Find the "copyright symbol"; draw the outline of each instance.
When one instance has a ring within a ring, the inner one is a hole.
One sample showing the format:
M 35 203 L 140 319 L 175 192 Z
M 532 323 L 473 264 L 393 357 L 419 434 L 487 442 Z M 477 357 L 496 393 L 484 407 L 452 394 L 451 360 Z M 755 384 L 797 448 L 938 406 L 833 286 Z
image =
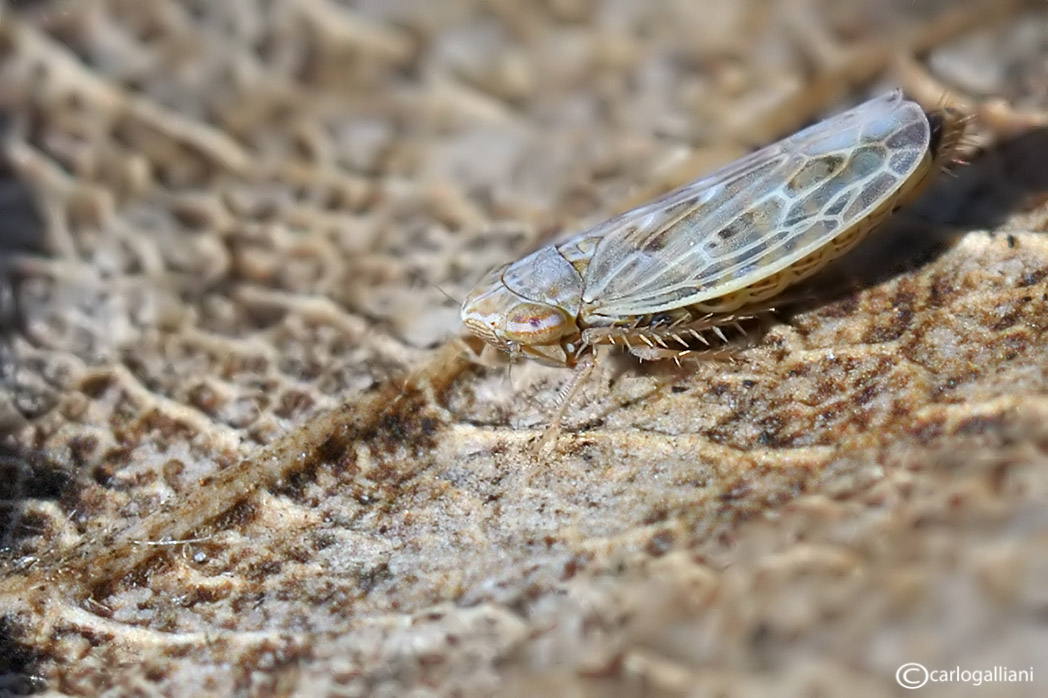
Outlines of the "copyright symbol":
M 929 678 L 929 672 L 921 663 L 912 662 L 901 665 L 896 672 L 896 679 L 900 686 L 909 689 L 916 689 L 925 685 Z

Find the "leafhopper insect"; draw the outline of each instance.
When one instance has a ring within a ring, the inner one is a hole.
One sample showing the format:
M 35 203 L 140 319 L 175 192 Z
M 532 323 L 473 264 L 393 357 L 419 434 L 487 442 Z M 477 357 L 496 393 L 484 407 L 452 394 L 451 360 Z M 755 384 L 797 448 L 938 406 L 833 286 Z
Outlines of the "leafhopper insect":
M 964 130 L 964 120 L 950 109 L 927 112 L 896 89 L 813 125 L 650 202 L 488 273 L 468 295 L 461 308 L 461 321 L 470 332 L 502 351 L 559 366 L 575 367 L 600 344 L 620 344 L 642 359 L 675 358 L 694 350 L 708 332 L 735 321 L 852 248 L 893 211 L 916 197 L 955 150 Z

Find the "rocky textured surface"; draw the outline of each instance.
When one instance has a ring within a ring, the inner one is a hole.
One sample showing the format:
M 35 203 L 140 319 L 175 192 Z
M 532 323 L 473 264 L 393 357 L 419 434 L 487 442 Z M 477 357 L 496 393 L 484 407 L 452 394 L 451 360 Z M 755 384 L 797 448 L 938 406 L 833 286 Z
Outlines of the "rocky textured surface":
M 624 2 L 601 0 L 395 2 L 54 0 L 8 3 L 0 17 L 0 103 L 3 107 L 0 327 L 3 331 L 0 466 L 0 693 L 191 695 L 897 695 L 896 668 L 909 661 L 935 668 L 1034 668 L 1032 684 L 928 684 L 925 695 L 1043 695 L 1048 681 L 1048 549 L 1048 178 L 1047 174 L 1048 16 L 1037 2 Z M 894 83 L 932 107 L 946 99 L 976 114 L 969 160 L 812 287 L 805 303 L 778 314 L 732 362 L 701 362 L 677 371 L 616 358 L 582 392 L 549 450 L 534 449 L 567 372 L 528 364 L 488 369 L 469 361 L 453 304 L 483 272 L 558 233 L 607 216 Z

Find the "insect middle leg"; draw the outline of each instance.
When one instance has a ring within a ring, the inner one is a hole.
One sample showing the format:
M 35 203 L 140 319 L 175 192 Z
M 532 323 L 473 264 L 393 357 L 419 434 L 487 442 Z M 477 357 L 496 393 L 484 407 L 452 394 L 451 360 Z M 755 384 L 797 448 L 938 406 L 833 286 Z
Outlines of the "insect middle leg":
M 568 381 L 558 392 L 557 405 L 544 432 L 535 445 L 535 452 L 541 452 L 560 431 L 560 425 L 568 408 L 583 384 L 589 377 L 597 364 L 597 352 L 592 350 L 587 352 L 579 359 L 571 376 Z

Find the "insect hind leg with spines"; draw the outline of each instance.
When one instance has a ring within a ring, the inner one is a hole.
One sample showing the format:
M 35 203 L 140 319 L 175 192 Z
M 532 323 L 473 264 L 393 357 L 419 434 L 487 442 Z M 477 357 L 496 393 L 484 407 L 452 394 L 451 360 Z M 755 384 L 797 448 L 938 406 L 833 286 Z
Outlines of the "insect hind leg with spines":
M 698 312 L 687 309 L 672 314 L 664 313 L 665 318 L 647 318 L 634 320 L 631 325 L 589 328 L 582 331 L 583 342 L 592 346 L 603 344 L 621 347 L 641 361 L 673 360 L 679 366 L 684 357 L 705 358 L 723 358 L 735 353 L 742 347 L 739 340 L 753 337 L 752 328 L 744 327 L 760 315 L 775 310 L 769 307 L 740 313 L 720 314 Z

